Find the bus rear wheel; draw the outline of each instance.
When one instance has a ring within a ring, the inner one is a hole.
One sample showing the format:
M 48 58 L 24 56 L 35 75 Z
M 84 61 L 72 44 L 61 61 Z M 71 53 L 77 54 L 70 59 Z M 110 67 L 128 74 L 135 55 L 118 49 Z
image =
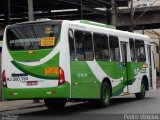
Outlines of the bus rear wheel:
M 101 86 L 101 90 L 100 99 L 97 101 L 98 105 L 97 103 L 98 107 L 102 107 L 101 108 L 109 106 L 110 102 L 111 93 L 111 89 L 108 83 L 107 82 L 103 82 Z
M 145 97 L 146 87 L 144 81 L 142 81 L 140 91 L 139 93 L 135 93 L 136 98 L 139 99 L 144 99 Z
M 44 102 L 47 108 L 51 110 L 55 110 L 62 109 L 64 108 L 67 101 L 66 99 L 44 99 Z

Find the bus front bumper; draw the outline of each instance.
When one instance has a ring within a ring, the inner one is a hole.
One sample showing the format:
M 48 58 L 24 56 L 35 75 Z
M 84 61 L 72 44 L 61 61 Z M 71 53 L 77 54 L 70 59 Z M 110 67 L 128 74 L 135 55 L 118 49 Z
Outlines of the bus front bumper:
M 16 89 L 3 87 L 3 98 L 6 100 L 13 100 L 28 99 L 37 99 L 52 98 L 69 98 L 70 96 L 70 85 L 67 81 L 66 83 L 60 86 L 47 88 L 28 88 Z

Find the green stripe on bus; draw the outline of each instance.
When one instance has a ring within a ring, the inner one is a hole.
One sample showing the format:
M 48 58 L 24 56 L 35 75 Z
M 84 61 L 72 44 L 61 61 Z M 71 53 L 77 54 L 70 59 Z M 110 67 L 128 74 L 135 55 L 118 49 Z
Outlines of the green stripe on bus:
M 100 88 L 101 84 L 99 80 L 97 79 L 95 74 L 92 71 L 88 65 L 86 61 L 71 61 L 71 72 L 72 88 L 72 98 L 99 98 L 100 96 Z
M 116 27 L 111 25 L 100 23 L 86 20 L 80 20 L 80 23 L 91 25 L 101 27 L 113 29 L 116 29 Z
M 97 62 L 102 69 L 107 75 L 113 79 L 121 79 L 119 78 L 123 77 L 122 71 L 121 71 L 119 66 L 120 62 L 116 62 L 112 61 L 114 62 L 106 61 L 97 61 Z
M 23 65 L 15 61 L 12 61 L 12 64 L 20 70 L 25 73 L 34 77 L 35 77 L 43 79 L 49 79 L 51 80 L 58 79 L 58 75 L 57 74 L 53 75 L 46 76 L 45 73 L 45 68 L 56 67 L 58 68 L 59 66 L 59 53 L 56 55 L 48 61 L 45 63 L 41 65 L 35 66 L 29 66 Z
M 122 93 L 125 86 L 123 80 L 118 84 L 118 85 L 112 88 L 112 94 L 113 96 L 120 95 Z

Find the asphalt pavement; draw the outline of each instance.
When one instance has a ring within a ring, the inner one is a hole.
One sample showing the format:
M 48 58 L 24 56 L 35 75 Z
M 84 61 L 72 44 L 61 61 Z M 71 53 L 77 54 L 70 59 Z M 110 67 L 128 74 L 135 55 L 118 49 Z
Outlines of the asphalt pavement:
M 1 110 L 0 115 L 4 116 L 9 115 L 15 116 L 15 118 L 18 117 L 18 120 L 25 120 L 32 119 L 45 120 L 52 119 L 57 120 L 55 119 L 61 120 L 59 119 L 65 120 L 69 119 L 70 120 L 74 119 L 78 120 L 83 119 L 102 120 L 100 119 L 111 120 L 122 120 L 126 119 L 128 120 L 128 115 L 130 119 L 130 117 L 134 117 L 133 119 L 138 119 L 143 120 L 141 116 L 147 115 L 151 116 L 152 115 L 156 115 L 151 117 L 155 118 L 154 120 L 160 120 L 160 89 L 156 90 L 153 90 L 148 92 L 147 91 L 146 98 L 141 100 L 137 100 L 134 95 L 126 96 L 121 96 L 112 98 L 110 106 L 106 108 L 95 108 L 91 107 L 89 103 L 85 102 L 84 104 L 83 102 L 77 103 L 67 103 L 65 108 L 66 109 L 57 111 L 58 110 L 48 110 L 44 105 L 43 101 L 41 101 L 41 103 L 36 104 L 31 101 L 25 101 L 26 105 L 23 104 L 22 107 L 18 107 L 18 105 L 13 109 L 11 109 L 6 111 L 2 111 Z M 148 117 L 149 118 L 148 120 L 153 120 Z M 144 120 L 147 120 L 146 117 Z M 30 105 L 30 107 L 26 106 Z M 21 103 L 23 103 L 22 100 Z

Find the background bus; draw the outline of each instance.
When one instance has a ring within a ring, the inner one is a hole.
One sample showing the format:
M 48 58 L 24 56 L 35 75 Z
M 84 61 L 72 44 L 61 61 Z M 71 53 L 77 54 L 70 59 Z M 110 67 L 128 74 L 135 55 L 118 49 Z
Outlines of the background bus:
M 97 104 L 97 106 L 102 107 L 109 106 L 111 96 L 126 95 L 133 93 L 137 96 L 136 97 L 141 99 L 145 97 L 145 90 L 156 89 L 156 80 L 154 59 L 152 51 L 151 44 L 149 37 L 132 33 L 117 30 L 112 26 L 84 20 L 78 21 L 67 21 L 37 20 L 39 21 L 21 23 L 7 26 L 4 33 L 2 55 L 2 71 L 3 93 L 5 100 L 26 99 L 43 99 L 47 107 L 51 109 L 64 107 L 66 102 L 72 100 L 72 101 L 87 100 Z

